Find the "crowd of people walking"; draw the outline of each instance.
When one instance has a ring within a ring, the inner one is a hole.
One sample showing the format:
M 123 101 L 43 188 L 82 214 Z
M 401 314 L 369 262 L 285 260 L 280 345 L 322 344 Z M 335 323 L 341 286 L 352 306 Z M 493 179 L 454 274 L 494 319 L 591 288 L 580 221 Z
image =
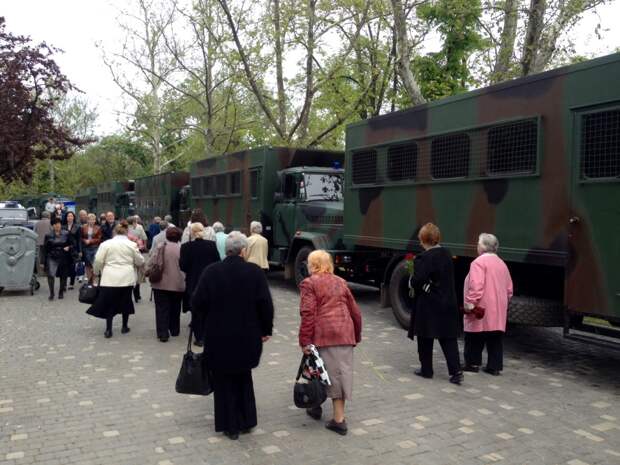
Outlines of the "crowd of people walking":
M 249 225 L 250 237 L 236 230 L 227 234 L 221 221 L 210 225 L 202 210 L 195 209 L 184 229 L 175 226 L 170 216 L 158 217 L 145 229 L 138 215 L 117 221 L 112 211 L 98 217 L 81 210 L 78 217 L 70 211 L 61 218 L 46 211 L 36 227 L 41 260 L 47 275 L 51 300 L 55 298 L 55 280 L 59 279 L 58 298 L 62 299 L 75 280 L 77 262 L 84 262 L 87 282 L 100 281 L 96 300 L 86 313 L 106 320 L 105 338 L 113 337 L 113 318 L 122 314 L 121 334 L 129 333 L 129 316 L 135 313 L 134 301 L 140 302 L 140 283 L 147 276 L 150 282 L 155 309 L 155 334 L 161 343 L 181 334 L 181 312 L 191 312 L 190 334 L 195 345 L 205 347 L 214 390 L 215 428 L 234 440 L 257 425 L 256 403 L 251 371 L 258 366 L 264 344 L 272 336 L 274 309 L 265 271 L 269 270 L 267 238 L 263 237 L 261 222 L 254 221 Z M 452 254 L 441 243 L 441 232 L 436 225 L 429 223 L 420 228 L 418 238 L 423 251 L 414 258 L 409 283 L 413 300 L 409 338 L 416 339 L 420 366 L 414 373 L 423 378 L 433 378 L 433 342 L 437 339 L 446 360 L 450 383 L 463 383 L 463 371 L 477 372 L 481 370 L 498 376 L 503 369 L 503 336 L 506 330 L 507 308 L 513 292 L 510 274 L 506 265 L 497 255 L 500 242 L 491 234 L 480 234 L 477 246 L 478 256 L 471 264 L 463 289 L 463 306 L 459 309 L 455 285 Z M 341 435 L 348 434 L 344 405 L 352 398 L 354 348 L 362 339 L 362 314 L 346 282 L 335 275 L 331 254 L 317 249 L 308 256 L 308 277 L 301 282 L 299 345 L 303 354 L 311 354 L 316 349 L 328 371 L 330 382 L 326 392 L 333 405 L 333 416 L 325 427 Z M 322 417 L 322 406 L 316 405 L 306 410 L 308 415 L 317 420 Z M 464 328 L 464 363 L 461 364 L 457 339 Z M 486 346 L 488 354 L 486 366 L 482 367 L 482 352 Z

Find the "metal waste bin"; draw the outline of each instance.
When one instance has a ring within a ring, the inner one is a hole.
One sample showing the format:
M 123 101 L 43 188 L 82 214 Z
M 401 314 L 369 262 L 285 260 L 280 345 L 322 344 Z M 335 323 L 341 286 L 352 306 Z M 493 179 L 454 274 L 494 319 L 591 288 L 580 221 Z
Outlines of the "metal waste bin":
M 15 226 L 0 227 L 0 291 L 4 289 L 9 290 L 24 290 L 29 289 L 32 296 L 35 289 L 39 287 L 37 279 L 34 273 L 37 256 L 37 234 L 31 230 L 24 227 Z

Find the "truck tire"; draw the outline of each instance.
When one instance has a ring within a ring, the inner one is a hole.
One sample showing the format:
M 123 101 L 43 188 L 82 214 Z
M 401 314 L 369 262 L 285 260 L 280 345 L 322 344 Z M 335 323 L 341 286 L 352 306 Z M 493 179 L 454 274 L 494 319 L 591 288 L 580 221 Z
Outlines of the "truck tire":
M 407 268 L 406 261 L 402 260 L 395 267 L 391 275 L 389 283 L 389 297 L 391 302 L 393 314 L 398 322 L 403 328 L 408 329 L 410 324 L 413 299 L 409 297 L 409 290 L 408 286 L 409 278 L 409 272 Z
M 298 286 L 303 280 L 309 276 L 309 272 L 307 266 L 308 257 L 310 253 L 315 249 L 310 246 L 303 246 L 298 252 L 295 258 L 294 269 L 294 276 L 295 282 Z
M 549 327 L 560 327 L 564 325 L 564 307 L 561 302 L 545 299 L 523 296 L 514 296 L 510 302 L 508 312 L 508 323 L 534 326 Z

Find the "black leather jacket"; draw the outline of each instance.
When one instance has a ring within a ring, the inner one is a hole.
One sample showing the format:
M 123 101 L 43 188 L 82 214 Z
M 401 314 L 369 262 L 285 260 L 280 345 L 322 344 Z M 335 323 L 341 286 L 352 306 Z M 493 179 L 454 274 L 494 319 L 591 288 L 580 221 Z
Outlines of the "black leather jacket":
M 73 241 L 69 233 L 65 230 L 61 230 L 59 234 L 57 235 L 53 232 L 45 236 L 45 247 L 47 256 L 55 260 L 69 260 L 74 247 Z M 70 247 L 68 251 L 63 250 L 66 246 Z

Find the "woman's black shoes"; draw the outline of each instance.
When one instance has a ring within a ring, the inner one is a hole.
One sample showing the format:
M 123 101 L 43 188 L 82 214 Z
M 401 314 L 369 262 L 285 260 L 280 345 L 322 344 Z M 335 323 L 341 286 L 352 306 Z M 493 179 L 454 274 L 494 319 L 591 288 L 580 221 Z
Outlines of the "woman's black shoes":
M 307 415 L 316 420 L 320 420 L 322 416 L 322 409 L 319 405 L 318 407 L 307 408 L 306 411 Z
M 498 376 L 500 375 L 500 371 L 498 370 L 491 369 L 487 367 L 486 367 L 482 370 L 486 373 L 494 376 Z
M 58 295 L 58 299 L 62 299 L 64 298 L 64 294 L 63 291 L 60 291 Z
M 50 294 L 48 298 L 48 300 L 52 301 L 53 299 L 54 301 L 54 296 L 55 298 L 54 294 Z
M 106 330 L 104 333 L 104 337 L 107 338 L 111 338 L 113 334 L 111 330 Z
M 239 436 L 239 433 L 237 432 L 225 431 L 224 433 L 229 439 L 234 440 L 238 440 Z
M 330 430 L 335 432 L 343 436 L 347 434 L 348 430 L 347 425 L 345 420 L 339 423 L 332 419 L 328 422 L 326 423 L 325 427 Z
M 422 370 L 423 369 L 416 369 L 414 372 L 415 375 L 428 379 L 432 379 L 433 378 L 433 374 L 424 373 Z
M 161 340 L 159 341 L 163 343 L 168 342 L 169 338 L 167 337 L 160 337 L 159 340 Z
M 130 332 L 130 328 L 126 326 L 124 327 L 122 327 L 121 332 L 122 334 L 126 334 Z
M 463 367 L 463 371 L 467 372 L 478 373 L 480 368 L 479 366 L 471 365 L 466 365 Z
M 463 372 L 459 372 L 455 374 L 450 376 L 449 380 L 450 382 L 451 383 L 459 385 L 463 382 L 464 377 Z

